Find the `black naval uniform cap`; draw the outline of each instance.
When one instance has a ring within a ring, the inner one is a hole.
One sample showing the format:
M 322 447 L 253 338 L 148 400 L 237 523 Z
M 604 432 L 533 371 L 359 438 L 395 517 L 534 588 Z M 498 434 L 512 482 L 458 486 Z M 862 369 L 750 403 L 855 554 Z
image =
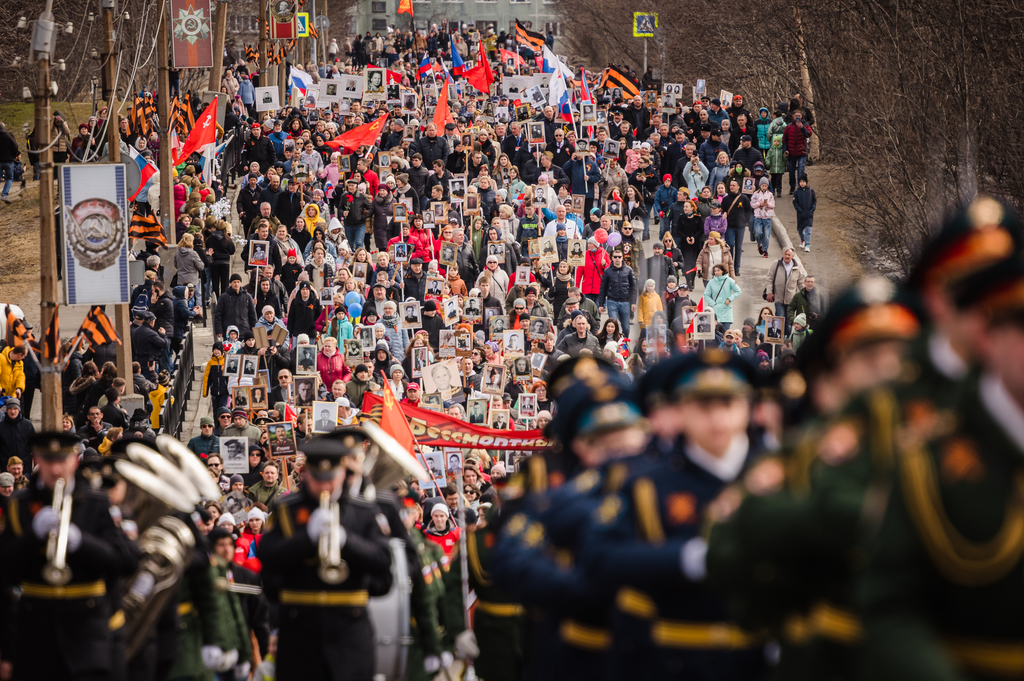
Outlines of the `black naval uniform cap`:
M 122 457 L 101 456 L 92 449 L 91 453 L 87 453 L 83 456 L 80 468 L 83 474 L 94 488 L 108 490 L 115 486 L 122 477 L 117 473 L 114 463 Z
M 1024 246 L 1024 239 L 1019 218 L 1011 208 L 993 198 L 981 196 L 976 198 L 943 223 L 941 230 L 924 249 L 907 283 L 908 287 L 913 290 L 929 287 L 952 287 L 973 274 L 1021 251 Z
M 581 356 L 574 358 L 569 358 L 559 361 L 547 379 L 548 391 L 550 398 L 555 399 L 568 387 L 582 378 L 591 374 L 595 371 L 603 371 L 615 374 L 618 370 L 616 366 L 602 356 Z
M 684 354 L 680 362 L 666 379 L 666 389 L 673 399 L 679 401 L 715 397 L 751 397 L 757 379 L 755 366 L 742 356 L 715 348 L 701 352 Z
M 798 365 L 805 376 L 831 368 L 847 353 L 869 344 L 892 340 L 911 340 L 920 330 L 920 320 L 911 307 L 907 296 L 890 281 L 882 277 L 873 276 L 864 278 L 843 292 L 822 320 L 818 327 L 801 346 L 797 355 Z
M 685 361 L 686 355 L 676 354 L 657 363 L 657 370 L 645 372 L 640 378 L 636 385 L 635 398 L 645 416 L 649 416 L 651 412 L 671 401 L 670 388 L 671 384 L 670 380 L 676 373 Z
M 362 427 L 348 426 L 316 437 L 305 443 L 301 448 L 306 457 L 306 463 L 305 468 L 318 480 L 330 479 L 338 468 L 342 466 L 344 458 L 358 456 L 363 453 L 363 443 L 369 439 Z
M 559 408 L 552 422 L 547 426 L 549 435 L 566 444 L 581 436 L 590 436 L 636 424 L 642 417 L 639 407 L 635 403 L 630 385 L 620 372 L 608 369 L 590 356 L 576 359 L 574 370 L 561 381 L 572 381 L 560 391 L 558 398 Z
M 965 286 L 956 299 L 957 306 L 962 309 L 970 307 L 979 310 L 993 321 L 1015 321 L 1024 324 L 1024 255 L 1018 254 L 980 272 L 971 279 L 978 285 L 972 290 Z
M 77 446 L 83 441 L 78 436 L 62 432 L 50 431 L 44 431 L 30 437 L 28 444 L 32 454 L 47 460 L 58 460 L 73 455 L 77 456 Z

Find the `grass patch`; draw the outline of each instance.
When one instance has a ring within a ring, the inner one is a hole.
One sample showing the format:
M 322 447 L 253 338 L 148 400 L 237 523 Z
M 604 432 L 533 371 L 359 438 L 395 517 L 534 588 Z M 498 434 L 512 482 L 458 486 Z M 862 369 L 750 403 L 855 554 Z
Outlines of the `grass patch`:
M 26 150 L 26 135 L 23 129 L 24 124 L 28 123 L 28 134 L 34 129 L 34 104 L 22 102 L 8 102 L 0 104 L 0 121 L 4 122 L 9 132 L 13 134 L 22 149 Z M 77 134 L 77 127 L 80 123 L 87 122 L 92 112 L 92 102 L 78 103 L 71 103 L 59 101 L 51 101 L 51 113 L 58 110 L 64 115 L 73 136 Z
M 40 259 L 38 238 L 39 230 L 39 185 L 30 186 L 9 205 L 0 204 L 0 243 L 9 244 L 21 244 L 18 248 L 12 250 L 7 257 L 0 258 L 0 280 L 11 282 L 10 277 L 38 272 Z M 28 234 L 30 238 L 26 241 Z

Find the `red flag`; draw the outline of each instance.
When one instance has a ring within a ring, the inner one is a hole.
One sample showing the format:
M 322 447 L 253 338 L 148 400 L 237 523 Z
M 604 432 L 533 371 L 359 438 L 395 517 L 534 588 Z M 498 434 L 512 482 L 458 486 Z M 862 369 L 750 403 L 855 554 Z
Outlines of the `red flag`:
M 217 99 L 215 98 L 206 108 L 196 121 L 184 144 L 180 155 L 173 160 L 173 164 L 177 165 L 194 152 L 200 151 L 208 145 L 216 143 L 217 119 Z
M 398 7 L 397 14 L 408 13 L 412 17 L 414 16 L 413 5 L 413 0 L 400 0 Z
M 340 148 L 350 153 L 357 151 L 359 147 L 365 145 L 370 146 L 374 145 L 385 125 L 388 115 L 384 112 L 376 121 L 359 126 L 328 142 L 326 144 L 336 150 Z
M 391 70 L 386 70 L 386 84 L 392 84 L 396 83 L 400 84 L 402 80 L 402 74 Z
M 502 48 L 500 51 L 501 60 L 506 63 L 511 60 L 514 66 L 526 67 L 526 62 L 519 54 Z
M 485 66 L 485 75 L 487 79 L 487 88 L 482 89 L 486 92 L 489 92 L 490 86 L 495 81 L 492 69 L 487 58 L 487 52 L 481 38 L 478 45 L 478 53 L 482 65 Z
M 490 89 L 490 85 L 493 80 L 493 76 L 490 71 L 490 66 L 485 61 L 470 69 L 464 74 L 468 83 L 481 92 L 489 93 Z
M 699 300 L 698 304 L 696 307 L 696 312 L 699 313 L 704 312 L 703 295 Z M 694 333 L 694 329 L 695 317 L 690 323 L 686 330 L 686 333 Z
M 446 78 L 441 90 L 434 113 L 433 122 L 436 127 L 439 131 L 443 129 L 450 117 L 450 111 L 448 105 L 448 100 L 449 82 Z
M 385 387 L 383 394 L 383 405 L 380 422 L 381 428 L 395 439 L 406 452 L 414 452 L 415 439 L 408 421 L 398 403 L 389 381 L 384 381 Z

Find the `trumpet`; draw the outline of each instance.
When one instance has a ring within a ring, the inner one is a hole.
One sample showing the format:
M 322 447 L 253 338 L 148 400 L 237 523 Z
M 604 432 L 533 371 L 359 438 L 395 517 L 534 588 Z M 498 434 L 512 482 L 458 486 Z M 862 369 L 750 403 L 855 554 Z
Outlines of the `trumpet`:
M 328 510 L 330 517 L 329 526 L 319 535 L 318 544 L 319 562 L 318 575 L 323 582 L 334 585 L 344 582 L 349 577 L 349 569 L 347 564 L 341 557 L 340 532 L 340 505 L 336 502 L 332 504 L 329 491 L 323 491 L 320 498 L 320 509 Z
M 72 573 L 66 562 L 68 537 L 71 518 L 72 500 L 70 495 L 65 495 L 66 480 L 58 479 L 55 485 L 52 506 L 57 513 L 59 518 L 58 526 L 50 531 L 47 544 L 47 562 L 42 571 L 42 575 L 45 581 L 50 584 L 60 586 L 66 585 L 72 577 Z

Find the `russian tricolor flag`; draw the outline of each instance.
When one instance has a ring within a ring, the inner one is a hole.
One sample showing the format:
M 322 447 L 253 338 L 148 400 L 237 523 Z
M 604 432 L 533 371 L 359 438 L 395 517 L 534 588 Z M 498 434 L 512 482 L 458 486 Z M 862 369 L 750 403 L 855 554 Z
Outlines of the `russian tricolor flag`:
M 452 50 L 452 75 L 458 76 L 464 74 L 465 70 L 465 64 L 458 51 L 453 45 Z
M 157 173 L 158 169 L 154 164 L 137 151 L 133 145 L 129 145 L 129 150 L 131 157 L 139 167 L 141 178 L 140 184 L 128 201 L 134 201 L 138 195 L 144 191 L 148 192 L 151 185 L 153 176 Z
M 291 83 L 292 87 L 302 92 L 303 96 L 305 96 L 309 88 L 313 86 L 313 79 L 309 74 L 293 67 L 290 71 L 291 75 Z
M 570 101 L 569 92 L 561 69 L 555 69 L 552 74 L 549 85 L 549 105 L 556 107 L 562 118 L 567 121 L 573 122 L 573 112 Z
M 425 52 L 424 56 L 419 66 L 418 74 L 418 78 L 422 79 L 432 70 L 430 62 L 428 53 Z

